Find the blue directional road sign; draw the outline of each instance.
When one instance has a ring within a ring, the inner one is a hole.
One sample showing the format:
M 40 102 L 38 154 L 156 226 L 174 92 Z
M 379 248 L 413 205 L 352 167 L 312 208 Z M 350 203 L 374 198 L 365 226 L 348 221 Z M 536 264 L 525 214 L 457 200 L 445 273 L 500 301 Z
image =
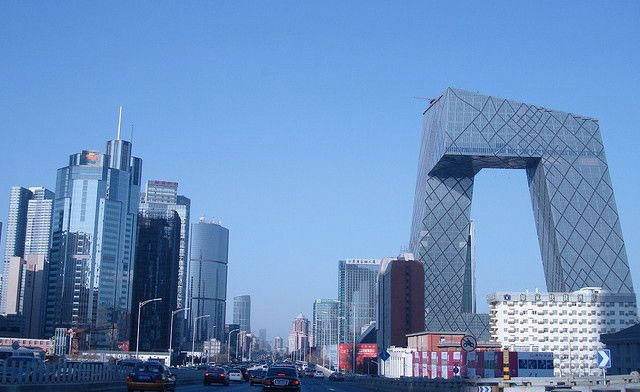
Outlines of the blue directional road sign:
M 390 356 L 390 355 L 386 350 L 379 353 L 379 357 L 384 361 L 386 361 Z
M 602 349 L 597 351 L 597 364 L 599 368 L 611 368 L 612 363 L 611 362 L 611 354 L 609 349 Z

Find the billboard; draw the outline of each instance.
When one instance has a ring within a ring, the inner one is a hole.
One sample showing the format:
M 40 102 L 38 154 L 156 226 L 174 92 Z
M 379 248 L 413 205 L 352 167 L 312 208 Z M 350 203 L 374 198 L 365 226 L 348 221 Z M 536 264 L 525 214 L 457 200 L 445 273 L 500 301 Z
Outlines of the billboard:
M 356 373 L 365 373 L 369 370 L 373 371 L 375 363 L 371 364 L 371 361 L 376 359 L 378 353 L 377 348 L 377 344 L 357 344 L 355 352 Z M 353 373 L 353 367 L 354 353 L 352 344 L 340 344 L 338 348 L 339 370 L 346 373 Z

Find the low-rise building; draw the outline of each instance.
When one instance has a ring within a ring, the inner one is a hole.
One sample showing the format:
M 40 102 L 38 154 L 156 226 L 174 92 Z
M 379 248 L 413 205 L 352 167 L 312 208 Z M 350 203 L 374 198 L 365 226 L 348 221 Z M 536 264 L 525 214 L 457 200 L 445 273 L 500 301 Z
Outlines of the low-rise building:
M 577 376 L 600 375 L 601 371 L 596 364 L 596 352 L 605 346 L 600 341 L 600 334 L 616 332 L 637 323 L 637 312 L 634 294 L 611 293 L 600 288 L 584 288 L 574 292 L 541 293 L 537 292 L 499 292 L 491 294 L 487 297 L 490 308 L 490 336 L 504 348 L 512 351 L 553 352 L 555 375 L 560 376 L 572 375 Z
M 634 371 L 640 372 L 640 323 L 612 334 L 604 334 L 600 336 L 601 343 L 605 345 L 610 351 L 611 355 L 611 368 L 607 369 L 607 374 L 612 375 L 622 375 L 629 374 Z

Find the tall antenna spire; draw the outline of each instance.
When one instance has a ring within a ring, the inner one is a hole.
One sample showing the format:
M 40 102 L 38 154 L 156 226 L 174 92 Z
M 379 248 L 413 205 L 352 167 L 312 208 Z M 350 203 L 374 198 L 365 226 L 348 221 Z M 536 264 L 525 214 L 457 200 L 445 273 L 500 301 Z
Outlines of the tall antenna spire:
M 118 127 L 117 130 L 117 140 L 120 140 L 121 129 L 122 111 L 122 106 L 120 106 L 119 109 Z

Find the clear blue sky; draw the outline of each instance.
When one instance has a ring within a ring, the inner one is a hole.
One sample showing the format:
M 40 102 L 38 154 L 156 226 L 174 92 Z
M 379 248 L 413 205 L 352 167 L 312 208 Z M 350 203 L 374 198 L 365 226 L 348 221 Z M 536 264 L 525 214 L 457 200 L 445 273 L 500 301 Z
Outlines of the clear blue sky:
M 231 234 L 228 299 L 240 294 L 253 295 L 252 326 L 268 328 L 268 336 L 288 334 L 291 319 L 301 311 L 310 316 L 313 299 L 337 296 L 337 261 L 341 258 L 395 256 L 408 241 L 424 103 L 412 96 L 436 96 L 450 85 L 599 118 L 636 288 L 640 289 L 639 203 L 640 45 L 640 3 L 631 1 L 571 2 L 477 2 L 233 1 L 43 2 L 1 2 L 0 9 L 0 220 L 5 223 L 10 185 L 45 185 L 54 190 L 56 169 L 66 164 L 67 156 L 82 149 L 103 149 L 106 140 L 115 136 L 117 105 L 124 104 L 126 129 L 134 122 L 134 153 L 143 158 L 143 179 L 178 180 L 181 192 L 192 199 L 192 219 L 202 214 L 222 220 Z M 541 263 L 524 171 L 486 170 L 478 176 L 472 215 L 477 220 L 478 304 L 486 310 L 484 296 L 493 289 L 544 289 Z

